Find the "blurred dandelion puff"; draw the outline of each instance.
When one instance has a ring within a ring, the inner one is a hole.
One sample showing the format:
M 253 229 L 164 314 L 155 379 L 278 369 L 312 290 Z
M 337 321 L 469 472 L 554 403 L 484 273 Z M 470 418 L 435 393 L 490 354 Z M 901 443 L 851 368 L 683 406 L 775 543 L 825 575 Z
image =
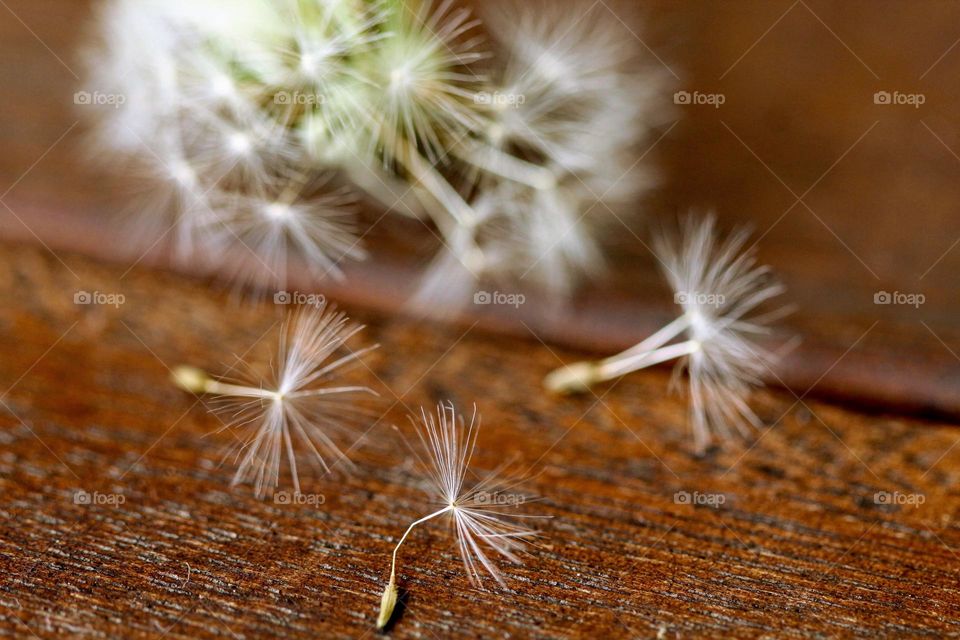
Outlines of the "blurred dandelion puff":
M 340 261 L 364 259 L 351 198 L 343 197 L 344 187 L 381 202 L 387 210 L 421 220 L 440 241 L 437 254 L 411 298 L 417 310 L 432 314 L 459 311 L 480 279 L 523 281 L 559 300 L 568 297 L 581 277 L 601 272 L 601 211 L 628 203 L 633 212 L 636 194 L 653 184 L 637 147 L 664 121 L 666 87 L 664 68 L 639 62 L 638 42 L 621 19 L 598 7 L 582 16 L 549 2 L 488 3 L 479 20 L 453 0 L 107 0 L 100 9 L 96 41 L 87 58 L 89 88 L 113 97 L 109 105 L 84 105 L 95 122 L 94 148 L 126 171 L 143 166 L 160 185 L 148 191 L 146 205 L 138 206 L 139 229 L 151 247 L 168 236 L 178 261 L 219 270 L 257 288 L 284 286 L 288 264 L 301 261 L 317 275 L 340 276 Z M 302 187 L 329 174 L 330 192 Z

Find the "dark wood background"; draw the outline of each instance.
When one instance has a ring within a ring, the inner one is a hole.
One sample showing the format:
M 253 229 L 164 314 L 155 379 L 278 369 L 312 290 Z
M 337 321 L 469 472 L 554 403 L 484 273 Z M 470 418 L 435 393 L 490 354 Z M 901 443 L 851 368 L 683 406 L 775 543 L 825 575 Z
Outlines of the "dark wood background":
M 91 4 L 64 0 L 4 0 L 0 5 L 0 264 L 0 402 L 0 632 L 19 637 L 360 637 L 370 634 L 392 547 L 407 524 L 430 507 L 390 425 L 404 425 L 407 410 L 442 399 L 479 404 L 485 418 L 477 468 L 493 468 L 506 451 L 541 473 L 529 485 L 543 500 L 530 508 L 550 516 L 541 544 L 522 567 L 508 569 L 510 591 L 469 588 L 444 527 L 426 527 L 410 539 L 400 577 L 409 603 L 392 632 L 396 637 L 716 637 L 956 636 L 958 615 L 957 433 L 952 423 L 960 413 L 960 331 L 957 326 L 960 229 L 959 4 L 948 2 L 645 2 L 644 46 L 676 75 L 677 89 L 725 94 L 723 108 L 681 107 L 647 156 L 663 168 L 664 187 L 637 206 L 648 214 L 611 246 L 614 279 L 556 315 L 525 307 L 518 315 L 472 314 L 443 329 L 396 312 L 417 264 L 390 243 L 400 223 L 376 228 L 369 238 L 381 260 L 354 267 L 347 287 L 313 283 L 370 326 L 357 344 L 383 344 L 352 377 L 381 391 L 383 415 L 352 451 L 357 469 L 331 477 L 306 476 L 303 490 L 324 495 L 323 509 L 278 505 L 229 488 L 230 467 L 217 467 L 225 438 L 209 435 L 219 424 L 196 399 L 170 388 L 167 369 L 184 361 L 221 371 L 237 352 L 269 358 L 276 308 L 238 303 L 203 278 L 131 264 L 108 213 L 118 208 L 118 187 L 87 159 L 71 94 L 83 85 L 74 52 Z M 597 395 L 560 402 L 539 392 L 542 375 L 561 362 L 627 345 L 670 315 L 670 300 L 644 247 L 650 225 L 691 206 L 716 207 L 724 223 L 751 222 L 758 231 L 762 256 L 784 276 L 798 309 L 785 328 L 804 340 L 756 402 L 769 429 L 754 443 L 733 443 L 701 459 L 692 455 L 683 398 L 665 395 L 669 371 L 649 371 L 597 390 Z M 127 302 L 118 309 L 73 305 L 76 290 L 122 292 Z M 876 307 L 872 297 L 878 290 L 924 293 L 923 307 Z M 873 92 L 924 93 L 922 108 L 875 105 Z M 676 491 L 724 494 L 726 501 L 717 509 L 675 503 Z M 74 504 L 77 490 L 124 495 L 120 507 Z M 880 491 L 924 497 L 920 506 L 877 503 Z M 580 10 L 609 10 L 602 4 L 573 3 Z

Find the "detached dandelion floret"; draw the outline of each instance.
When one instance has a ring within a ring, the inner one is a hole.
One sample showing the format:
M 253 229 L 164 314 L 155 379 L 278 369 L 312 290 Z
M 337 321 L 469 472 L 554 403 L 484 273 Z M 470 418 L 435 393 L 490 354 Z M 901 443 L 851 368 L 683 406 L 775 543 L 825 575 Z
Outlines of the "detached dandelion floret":
M 447 515 L 456 536 L 460 555 L 471 584 L 480 585 L 482 574 L 487 573 L 502 586 L 506 584 L 495 562 L 497 556 L 519 564 L 519 555 L 538 532 L 522 524 L 522 519 L 544 517 L 517 514 L 513 511 L 526 500 L 519 495 L 507 493 L 515 483 L 507 484 L 494 473 L 472 486 L 466 486 L 466 476 L 476 443 L 480 422 L 475 406 L 468 425 L 450 403 L 439 403 L 435 414 L 427 414 L 422 408 L 419 416 L 411 419 L 427 452 L 427 461 L 421 460 L 428 472 L 436 502 L 443 507 L 411 523 L 393 551 L 389 583 L 383 593 L 377 627 L 382 629 L 390 621 L 397 598 L 396 575 L 397 555 L 401 546 L 415 527 L 439 516 Z
M 754 249 L 743 250 L 750 233 L 741 229 L 722 241 L 716 239 L 715 222 L 713 215 L 698 219 L 690 217 L 684 222 L 680 238 L 661 236 L 654 247 L 683 314 L 639 344 L 619 354 L 597 362 L 581 362 L 556 370 L 545 379 L 545 386 L 556 393 L 584 392 L 597 383 L 663 362 L 678 360 L 675 381 L 684 370 L 689 375 L 690 417 L 698 452 L 704 451 L 714 435 L 732 436 L 731 427 L 744 436 L 749 435 L 749 427 L 763 426 L 747 402 L 748 396 L 761 382 L 777 357 L 757 343 L 757 337 L 770 333 L 769 323 L 783 313 L 783 309 L 764 314 L 752 315 L 756 309 L 785 290 L 771 276 L 769 268 L 757 265 Z
M 278 487 L 282 457 L 286 457 L 295 492 L 300 491 L 295 445 L 300 444 L 327 473 L 332 463 L 345 457 L 337 443 L 340 438 L 352 432 L 366 413 L 357 404 L 358 397 L 367 394 L 376 395 L 369 387 L 335 384 L 335 378 L 377 345 L 337 356 L 348 340 L 364 327 L 351 324 L 344 313 L 326 309 L 325 305 L 315 310 L 301 311 L 288 318 L 281 327 L 278 360 L 265 379 L 254 375 L 252 369 L 242 380 L 234 381 L 216 379 L 193 367 L 182 366 L 173 371 L 174 383 L 187 392 L 219 396 L 216 412 L 226 417 L 221 431 L 230 431 L 241 440 L 235 448 L 238 464 L 232 484 L 249 483 L 254 485 L 257 495 L 261 496 Z

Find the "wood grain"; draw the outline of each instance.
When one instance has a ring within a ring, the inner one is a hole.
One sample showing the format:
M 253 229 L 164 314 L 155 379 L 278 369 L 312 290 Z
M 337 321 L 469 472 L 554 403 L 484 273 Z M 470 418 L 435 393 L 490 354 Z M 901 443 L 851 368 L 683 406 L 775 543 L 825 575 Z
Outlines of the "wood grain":
M 355 314 L 369 326 L 355 345 L 382 344 L 349 379 L 376 387 L 383 396 L 382 416 L 353 447 L 354 470 L 331 477 L 304 474 L 304 491 L 326 497 L 320 509 L 256 500 L 247 488 L 229 489 L 231 465 L 217 466 L 230 435 L 210 435 L 220 424 L 198 400 L 171 387 L 168 368 L 184 362 L 223 372 L 237 353 L 256 361 L 272 355 L 276 306 L 238 304 L 195 281 L 138 269 L 129 272 L 67 254 L 67 268 L 40 250 L 6 245 L 0 252 L 0 325 L 2 398 L 0 473 L 0 633 L 13 637 L 236 638 L 375 638 L 372 628 L 393 545 L 408 523 L 431 508 L 420 477 L 390 424 L 405 430 L 406 410 L 447 398 L 462 407 L 478 402 L 484 423 L 475 469 L 493 469 L 508 454 L 539 473 L 527 487 L 543 498 L 529 512 L 549 515 L 540 544 L 520 567 L 506 567 L 510 590 L 470 588 L 444 526 L 424 526 L 405 545 L 399 578 L 408 603 L 390 632 L 393 638 L 547 637 L 942 637 L 960 633 L 958 495 L 960 436 L 948 425 L 862 414 L 780 392 L 762 394 L 755 402 L 769 428 L 752 444 L 733 443 L 700 459 L 692 455 L 683 399 L 667 394 L 668 372 L 648 371 L 597 390 L 597 396 L 562 401 L 542 395 L 539 385 L 545 371 L 576 354 L 478 330 L 446 330 L 384 315 Z M 127 300 L 118 308 L 73 304 L 76 290 L 122 292 Z M 79 490 L 124 496 L 121 506 L 74 504 Z M 724 495 L 718 508 L 677 503 L 676 493 Z M 920 506 L 876 502 L 880 491 L 924 497 Z
M 647 156 L 663 168 L 664 187 L 637 207 L 649 221 L 611 222 L 612 278 L 561 309 L 530 304 L 515 314 L 476 312 L 442 327 L 397 312 L 426 252 L 416 230 L 391 221 L 367 237 L 377 260 L 352 267 L 347 285 L 294 280 L 301 290 L 325 292 L 368 326 L 354 346 L 381 344 L 348 379 L 378 389 L 377 420 L 349 441 L 354 468 L 302 475 L 303 488 L 323 506 L 281 504 L 229 485 L 233 469 L 221 452 L 236 440 L 200 400 L 171 387 L 168 368 L 184 362 L 225 373 L 241 353 L 252 362 L 269 362 L 282 307 L 235 300 L 200 274 L 147 269 L 160 262 L 132 260 L 111 216 L 125 202 L 124 186 L 89 163 L 72 93 L 83 85 L 75 52 L 93 4 L 85 0 L 6 0 L 0 10 L 0 384 L 0 636 L 22 638 L 370 638 L 391 550 L 406 526 L 433 506 L 402 441 L 408 411 L 443 400 L 478 405 L 485 419 L 475 462 L 478 474 L 511 456 L 531 471 L 529 512 L 552 516 L 524 565 L 505 567 L 509 589 L 474 589 L 465 578 L 451 533 L 440 523 L 417 530 L 405 546 L 398 578 L 406 604 L 389 633 L 395 638 L 689 638 L 960 637 L 958 485 L 960 478 L 960 332 L 956 274 L 960 261 L 959 180 L 957 2 L 855 1 L 648 2 L 644 49 L 672 68 L 680 89 L 725 93 L 723 109 L 684 109 Z M 555 400 L 540 391 L 541 376 L 562 362 L 629 345 L 670 316 L 670 299 L 643 244 L 656 222 L 690 206 L 717 207 L 726 226 L 752 221 L 762 238 L 760 255 L 783 275 L 798 309 L 785 328 L 805 339 L 754 402 L 769 429 L 696 458 L 687 429 L 684 398 L 669 394 L 667 369 L 639 373 L 582 398 Z M 921 91 L 929 99 L 922 109 L 886 109 L 871 100 L 877 90 Z M 876 307 L 877 290 L 925 293 L 924 307 Z M 76 291 L 119 293 L 126 299 L 119 307 L 74 304 Z M 77 492 L 106 497 L 121 504 L 82 504 Z

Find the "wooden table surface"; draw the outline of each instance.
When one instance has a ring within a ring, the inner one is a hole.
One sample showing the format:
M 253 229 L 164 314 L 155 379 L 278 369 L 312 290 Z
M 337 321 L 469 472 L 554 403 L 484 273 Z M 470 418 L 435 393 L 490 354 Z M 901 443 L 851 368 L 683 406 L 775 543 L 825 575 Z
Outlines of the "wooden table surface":
M 355 314 L 369 326 L 355 346 L 382 344 L 350 378 L 380 391 L 382 416 L 355 442 L 353 471 L 329 477 L 304 474 L 303 492 L 325 496 L 323 507 L 287 505 L 256 499 L 247 488 L 230 489 L 231 464 L 218 465 L 230 435 L 211 435 L 220 425 L 200 400 L 171 387 L 168 368 L 184 362 L 223 372 L 236 354 L 269 359 L 278 310 L 272 305 L 236 305 L 201 283 L 165 274 L 109 267 L 65 254 L 64 265 L 38 249 L 7 246 L 0 253 L 0 325 L 2 397 L 0 483 L 0 632 L 19 637 L 371 637 L 390 552 L 405 527 L 430 507 L 420 479 L 391 424 L 405 429 L 407 411 L 442 400 L 478 404 L 484 419 L 475 466 L 491 470 L 508 454 L 539 473 L 527 487 L 542 498 L 529 511 L 549 516 L 539 545 L 520 567 L 506 567 L 509 590 L 470 588 L 445 526 L 425 526 L 407 541 L 399 579 L 409 598 L 391 633 L 396 638 L 514 637 L 903 637 L 960 634 L 960 529 L 957 525 L 960 436 L 952 426 L 857 413 L 783 392 L 762 394 L 756 401 L 768 429 L 751 445 L 732 444 L 701 459 L 693 456 L 683 399 L 667 395 L 668 371 L 641 372 L 584 398 L 558 400 L 542 394 L 541 375 L 573 354 L 525 340 L 434 327 L 383 315 Z M 125 303 L 117 308 L 73 304 L 79 281 L 88 291 L 124 291 Z M 123 504 L 76 504 L 77 491 L 123 497 Z M 678 493 L 725 496 L 717 507 L 684 504 Z M 898 497 L 885 504 L 878 491 Z
M 411 232 L 387 221 L 368 238 L 380 260 L 351 268 L 347 285 L 320 287 L 367 327 L 355 345 L 381 344 L 349 378 L 381 392 L 375 420 L 354 439 L 352 471 L 303 475 L 303 492 L 323 497 L 322 507 L 280 504 L 229 485 L 233 467 L 220 461 L 230 439 L 202 400 L 171 387 L 168 368 L 184 363 L 224 372 L 238 353 L 262 363 L 272 356 L 281 308 L 238 301 L 204 279 L 132 264 L 112 226 L 119 190 L 83 157 L 82 125 L 70 97 L 82 85 L 75 51 L 92 3 L 73 0 L 0 0 L 0 498 L 0 634 L 11 637 L 176 638 L 370 638 L 392 548 L 407 525 L 432 506 L 393 424 L 408 434 L 407 412 L 444 399 L 481 408 L 483 423 L 476 469 L 493 469 L 508 454 L 535 474 L 526 488 L 542 497 L 529 511 L 547 515 L 541 540 L 522 566 L 505 568 L 509 590 L 471 588 L 445 526 L 426 525 L 406 542 L 399 578 L 407 603 L 389 633 L 396 638 L 543 637 L 939 637 L 960 635 L 960 531 L 956 525 L 960 468 L 960 330 L 956 275 L 960 262 L 960 124 L 958 3 L 793 1 L 644 2 L 652 27 L 644 45 L 675 73 L 678 89 L 724 92 L 723 110 L 684 110 L 649 151 L 665 175 L 664 187 L 642 206 L 655 221 L 691 205 L 719 207 L 725 226 L 751 221 L 762 236 L 761 255 L 783 275 L 798 310 L 786 326 L 805 340 L 755 401 L 767 428 L 752 442 L 733 442 L 700 458 L 693 455 L 683 398 L 667 394 L 668 369 L 641 372 L 583 398 L 560 400 L 543 395 L 539 381 L 555 365 L 638 340 L 670 314 L 670 300 L 641 241 L 650 225 L 641 221 L 611 247 L 614 278 L 555 316 L 531 305 L 512 318 L 471 316 L 444 328 L 396 312 L 418 264 L 390 242 Z M 922 109 L 886 109 L 871 100 L 878 90 L 922 91 L 929 101 Z M 876 307 L 872 296 L 879 290 L 925 293 L 924 307 Z M 119 307 L 73 304 L 76 291 L 123 293 Z M 120 504 L 82 504 L 77 494 L 100 496 Z M 723 504 L 688 504 L 688 494 Z

